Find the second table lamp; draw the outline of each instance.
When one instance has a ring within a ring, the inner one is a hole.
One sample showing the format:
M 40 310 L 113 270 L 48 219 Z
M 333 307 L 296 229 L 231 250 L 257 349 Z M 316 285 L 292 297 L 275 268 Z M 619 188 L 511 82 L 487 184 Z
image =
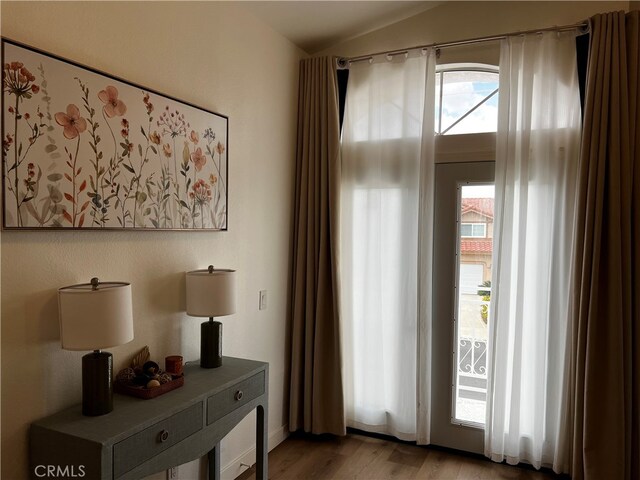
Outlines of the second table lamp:
M 215 368 L 222 366 L 222 322 L 214 321 L 214 317 L 225 316 L 236 312 L 236 287 L 235 270 L 223 269 L 216 269 L 212 266 L 207 267 L 209 268 L 187 272 L 186 277 L 186 309 L 188 315 L 198 317 L 209 317 L 209 321 L 201 323 L 201 353 L 200 364 L 202 368 Z

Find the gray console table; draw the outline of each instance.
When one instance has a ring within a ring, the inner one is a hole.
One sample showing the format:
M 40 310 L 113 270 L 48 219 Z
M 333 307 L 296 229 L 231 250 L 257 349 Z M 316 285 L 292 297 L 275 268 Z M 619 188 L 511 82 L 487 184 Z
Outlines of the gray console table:
M 33 423 L 30 430 L 30 470 L 32 478 L 43 478 L 44 468 L 56 473 L 45 478 L 73 478 L 121 480 L 139 479 L 151 474 L 194 460 L 207 454 L 209 462 L 209 480 L 218 480 L 220 476 L 220 452 L 219 443 L 253 408 L 257 409 L 256 444 L 256 463 L 257 479 L 267 480 L 267 459 L 268 363 L 229 357 L 224 357 L 222 367 L 206 370 L 197 365 L 188 365 L 185 369 L 185 382 L 184 386 L 148 401 L 115 393 L 113 412 L 97 417 L 83 417 L 79 405 Z

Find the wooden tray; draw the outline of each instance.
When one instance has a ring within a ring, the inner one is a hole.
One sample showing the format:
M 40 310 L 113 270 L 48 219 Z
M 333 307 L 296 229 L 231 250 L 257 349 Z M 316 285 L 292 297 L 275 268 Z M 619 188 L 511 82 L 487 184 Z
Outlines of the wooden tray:
M 114 384 L 114 391 L 118 393 L 138 397 L 144 399 L 151 399 L 161 395 L 184 385 L 184 376 L 180 376 L 175 378 L 171 381 L 154 388 L 148 388 L 137 386 L 126 385 L 116 381 Z

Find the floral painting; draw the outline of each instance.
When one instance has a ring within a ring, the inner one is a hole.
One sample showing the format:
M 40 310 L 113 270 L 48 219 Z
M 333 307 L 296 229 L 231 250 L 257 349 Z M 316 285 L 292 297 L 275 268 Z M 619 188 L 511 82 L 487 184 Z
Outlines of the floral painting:
M 3 84 L 2 125 L 3 173 L 3 224 L 5 228 L 168 229 L 227 230 L 228 118 L 220 115 L 17 44 L 2 40 Z

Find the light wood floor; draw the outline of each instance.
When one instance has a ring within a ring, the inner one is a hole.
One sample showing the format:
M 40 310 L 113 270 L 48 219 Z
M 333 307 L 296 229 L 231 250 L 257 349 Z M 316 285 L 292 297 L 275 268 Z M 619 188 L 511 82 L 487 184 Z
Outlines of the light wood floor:
M 345 437 L 328 437 L 318 438 L 309 436 L 293 435 L 287 439 L 269 454 L 269 479 L 299 479 L 303 480 L 326 479 L 382 480 L 391 479 L 449 479 L 453 480 L 482 479 L 518 479 L 537 480 L 562 478 L 553 474 L 495 463 L 485 459 L 450 452 L 435 448 L 421 447 L 360 435 L 350 434 Z M 241 474 L 237 480 L 255 480 L 255 467 Z

